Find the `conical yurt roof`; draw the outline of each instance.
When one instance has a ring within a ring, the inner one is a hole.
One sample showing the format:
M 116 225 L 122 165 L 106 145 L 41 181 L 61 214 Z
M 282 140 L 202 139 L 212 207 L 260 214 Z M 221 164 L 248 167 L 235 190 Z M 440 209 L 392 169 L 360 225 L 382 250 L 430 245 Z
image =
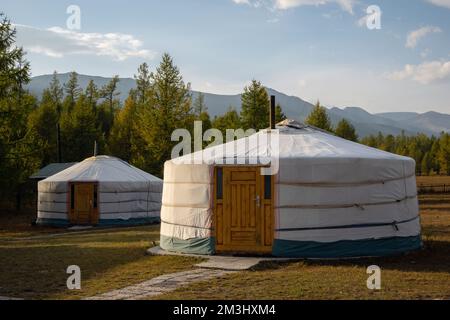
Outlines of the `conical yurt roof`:
M 317 158 L 368 159 L 382 159 L 411 161 L 411 158 L 406 157 L 387 152 L 367 146 L 344 139 L 312 126 L 306 125 L 291 119 L 287 119 L 277 124 L 276 128 L 279 134 L 278 147 L 278 155 L 279 159 L 311 158 Z M 263 135 L 267 136 L 268 129 L 260 131 L 253 135 L 223 144 L 208 148 L 198 152 L 190 154 L 174 159 L 174 163 L 187 163 L 201 156 L 203 163 L 212 163 L 219 158 L 232 158 L 237 159 L 242 158 L 247 159 L 256 158 L 261 159 L 267 156 L 273 155 L 273 149 L 274 145 L 267 142 L 267 138 L 259 139 Z
M 83 161 L 68 168 L 44 180 L 44 182 L 69 181 L 94 181 L 117 182 L 125 182 L 132 181 L 137 182 L 158 181 L 162 181 L 162 180 L 144 171 L 139 169 L 120 159 L 115 157 L 102 155 L 88 158 Z

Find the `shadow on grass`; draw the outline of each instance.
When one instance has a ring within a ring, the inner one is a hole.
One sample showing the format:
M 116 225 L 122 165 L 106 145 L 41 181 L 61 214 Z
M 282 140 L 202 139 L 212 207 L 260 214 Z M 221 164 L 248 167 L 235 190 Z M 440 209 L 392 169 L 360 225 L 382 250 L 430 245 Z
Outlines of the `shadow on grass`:
M 28 246 L 24 245 L 7 247 L 0 246 L 0 295 L 36 299 L 42 299 L 61 296 L 73 297 L 88 296 L 137 283 L 168 272 L 173 272 L 191 267 L 195 259 L 180 257 L 154 257 L 145 255 L 145 251 L 142 246 L 137 245 L 118 247 L 94 247 L 65 243 L 55 243 L 46 245 L 35 244 Z M 82 291 L 69 292 L 66 286 L 67 276 L 66 270 L 69 265 L 78 265 L 81 269 Z
M 306 267 L 311 266 L 358 267 L 366 268 L 371 265 L 378 265 L 384 270 L 394 270 L 408 272 L 441 272 L 450 273 L 450 242 L 448 241 L 425 239 L 423 249 L 418 250 L 399 255 L 383 257 L 359 258 L 326 260 L 304 259 L 296 259 L 288 261 L 269 261 L 263 262 L 251 269 L 255 271 L 273 270 L 285 267 L 293 263 L 299 263 Z

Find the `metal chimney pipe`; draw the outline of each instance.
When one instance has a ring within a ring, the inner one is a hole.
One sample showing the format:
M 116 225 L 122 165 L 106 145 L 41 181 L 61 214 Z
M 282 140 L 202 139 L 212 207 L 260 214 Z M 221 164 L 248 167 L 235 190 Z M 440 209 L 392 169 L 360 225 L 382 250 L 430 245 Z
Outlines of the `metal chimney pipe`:
M 57 123 L 56 130 L 57 135 L 56 139 L 57 145 L 57 162 L 60 163 L 62 162 L 61 142 L 60 128 L 60 124 L 58 123 Z
M 275 96 L 273 95 L 271 95 L 270 100 L 270 129 L 275 129 Z
M 96 157 L 98 152 L 98 149 L 97 142 L 95 139 L 94 144 L 94 157 Z

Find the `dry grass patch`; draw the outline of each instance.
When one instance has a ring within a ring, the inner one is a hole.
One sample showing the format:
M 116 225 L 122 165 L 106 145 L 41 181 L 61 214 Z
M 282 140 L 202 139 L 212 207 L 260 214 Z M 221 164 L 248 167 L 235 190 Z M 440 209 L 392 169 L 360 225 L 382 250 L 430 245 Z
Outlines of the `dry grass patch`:
M 53 233 L 58 233 L 67 232 L 67 230 L 63 228 L 56 228 L 40 226 L 33 226 L 32 223 L 36 218 L 35 215 L 27 213 L 25 214 L 20 213 L 2 212 L 0 215 L 0 239 L 20 237 L 28 237 L 38 235 Z
M 419 186 L 424 185 L 443 184 L 449 184 L 450 186 L 450 176 L 418 176 L 417 179 L 417 185 Z
M 81 234 L 63 235 L 53 238 L 33 240 L 0 241 L 0 295 L 33 299 L 74 299 L 91 296 L 138 283 L 166 273 L 176 272 L 192 268 L 193 264 L 198 263 L 201 259 L 166 256 L 149 256 L 144 253 L 151 246 L 153 241 L 159 241 L 159 226 L 146 226 L 133 228 L 110 230 L 100 230 Z M 82 276 L 82 290 L 68 290 L 66 286 L 66 268 L 70 265 L 80 265 Z

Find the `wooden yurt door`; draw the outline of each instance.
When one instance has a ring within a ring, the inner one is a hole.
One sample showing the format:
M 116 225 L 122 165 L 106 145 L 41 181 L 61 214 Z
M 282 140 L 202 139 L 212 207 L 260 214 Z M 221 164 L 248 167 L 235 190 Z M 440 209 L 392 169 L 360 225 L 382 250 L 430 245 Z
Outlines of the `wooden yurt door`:
M 71 183 L 70 208 L 70 222 L 73 224 L 83 225 L 96 224 L 98 223 L 98 207 L 97 184 L 93 183 Z
M 272 195 L 267 192 L 272 190 L 272 177 L 265 177 L 260 174 L 261 167 L 231 167 L 226 166 L 216 168 L 215 199 L 216 251 L 223 251 L 243 253 L 271 253 L 273 234 L 273 218 Z

